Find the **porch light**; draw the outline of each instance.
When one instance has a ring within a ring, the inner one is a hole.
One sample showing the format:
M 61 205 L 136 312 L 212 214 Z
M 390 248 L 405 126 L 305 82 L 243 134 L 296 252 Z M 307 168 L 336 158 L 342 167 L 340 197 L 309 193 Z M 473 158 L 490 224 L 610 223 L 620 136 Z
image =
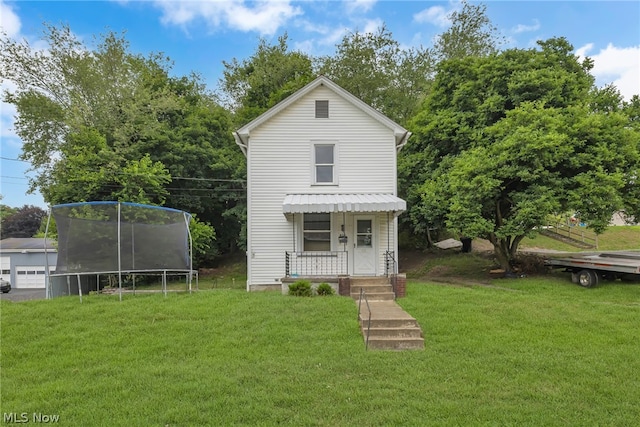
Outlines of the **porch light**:
M 343 222 L 341 225 L 341 233 L 338 237 L 338 239 L 339 243 L 345 245 L 345 249 L 346 251 L 346 246 L 348 239 L 348 238 L 345 233 L 345 214 L 343 211 Z

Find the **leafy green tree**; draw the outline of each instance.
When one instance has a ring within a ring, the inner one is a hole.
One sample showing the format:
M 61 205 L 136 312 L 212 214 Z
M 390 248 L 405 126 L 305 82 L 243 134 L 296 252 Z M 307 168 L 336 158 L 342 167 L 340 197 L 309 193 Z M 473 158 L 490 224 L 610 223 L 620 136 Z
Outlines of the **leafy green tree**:
M 17 208 L 11 207 L 7 205 L 1 204 L 0 205 L 0 221 L 15 213 L 17 210 Z M 2 200 L 2 196 L 0 194 L 0 200 Z
M 486 56 L 496 52 L 505 42 L 504 38 L 490 20 L 486 13 L 487 6 L 483 4 L 474 5 L 462 0 L 462 7 L 460 11 L 455 10 L 448 15 L 451 25 L 446 31 L 437 36 L 434 45 L 434 54 L 439 62 L 451 59 L 461 59 L 469 56 L 478 57 Z
M 631 127 L 632 126 L 636 129 L 640 130 L 640 95 L 635 95 L 627 102 L 623 102 L 623 111 L 629 119 Z
M 214 249 L 212 244 L 215 239 L 215 230 L 209 225 L 198 220 L 197 216 L 193 215 L 190 222 L 189 227 L 192 240 L 192 246 L 193 252 L 192 256 L 194 265 L 202 265 L 212 256 L 218 255 L 214 250 L 213 254 L 210 250 Z
M 42 193 L 46 201 L 53 204 L 97 200 L 118 200 L 171 206 L 198 215 L 199 220 L 221 230 L 210 251 L 219 252 L 234 250 L 244 239 L 240 236 L 244 197 L 245 163 L 231 136 L 232 124 L 231 115 L 215 102 L 213 95 L 207 92 L 198 75 L 170 77 L 172 62 L 161 54 L 151 54 L 147 57 L 131 54 L 125 37 L 111 32 L 101 36 L 93 50 L 80 42 L 68 27 L 45 26 L 43 38 L 49 45 L 47 54 L 32 48 L 27 41 L 15 41 L 4 35 L 0 40 L 0 76 L 16 82 L 16 91 L 5 94 L 5 100 L 15 105 L 18 112 L 16 131 L 24 143 L 21 158 L 30 162 L 37 175 L 30 185 Z
M 278 43 L 271 45 L 261 38 L 254 54 L 247 59 L 240 61 L 234 57 L 230 62 L 223 61 L 224 69 L 222 78 L 219 84 L 221 92 L 220 96 L 229 109 L 235 113 L 234 122 L 236 126 L 244 125 L 261 114 L 265 111 L 301 88 L 313 79 L 312 64 L 311 58 L 302 52 L 290 51 L 288 45 L 288 36 L 286 33 L 278 38 Z
M 476 57 L 446 61 L 442 64 L 431 93 L 413 123 L 417 137 L 407 145 L 402 170 L 418 178 L 408 190 L 411 200 L 410 216 L 418 234 L 430 225 L 444 226 L 462 236 L 485 238 L 493 243 L 496 256 L 502 267 L 509 271 L 521 241 L 545 224 L 550 214 L 574 210 L 597 232 L 602 232 L 615 211 L 628 208 L 637 213 L 637 200 L 627 194 L 636 184 L 640 164 L 639 133 L 629 126 L 629 117 L 615 108 L 594 108 L 595 105 L 612 105 L 611 89 L 605 89 L 607 102 L 597 102 L 604 91 L 594 92 L 590 60 L 579 63 L 572 53 L 573 47 L 563 38 L 538 42 L 541 49 L 509 50 L 482 58 Z M 405 174 L 404 183 L 411 182 Z
M 420 48 L 402 48 L 384 24 L 375 33 L 359 32 L 346 34 L 337 46 L 335 55 L 317 58 L 317 67 L 320 73 L 325 75 L 354 95 L 396 121 L 402 124 L 412 117 L 427 91 L 434 72 L 434 62 L 431 50 Z

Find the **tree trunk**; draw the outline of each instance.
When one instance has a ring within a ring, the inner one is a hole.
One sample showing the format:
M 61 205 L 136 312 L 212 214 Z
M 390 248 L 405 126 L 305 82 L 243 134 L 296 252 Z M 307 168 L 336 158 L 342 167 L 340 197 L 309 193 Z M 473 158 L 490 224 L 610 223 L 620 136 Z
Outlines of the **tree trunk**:
M 494 252 L 501 268 L 505 270 L 505 273 L 512 273 L 512 263 L 516 258 L 518 247 L 525 235 L 514 236 L 512 239 L 508 238 L 499 239 L 494 234 L 490 234 L 489 239 L 494 246 Z
M 509 243 L 506 239 L 499 239 L 494 233 L 490 233 L 488 240 L 493 244 L 494 248 L 494 253 L 500 266 L 507 274 L 512 272 L 511 262 L 512 260 L 511 253 L 511 249 Z M 514 243 L 518 240 L 515 238 Z
M 505 270 L 505 273 L 511 273 L 512 271 L 511 264 L 511 260 L 509 256 L 509 252 L 505 250 L 503 246 L 501 241 L 498 245 L 494 244 L 494 252 L 499 264 L 501 268 Z

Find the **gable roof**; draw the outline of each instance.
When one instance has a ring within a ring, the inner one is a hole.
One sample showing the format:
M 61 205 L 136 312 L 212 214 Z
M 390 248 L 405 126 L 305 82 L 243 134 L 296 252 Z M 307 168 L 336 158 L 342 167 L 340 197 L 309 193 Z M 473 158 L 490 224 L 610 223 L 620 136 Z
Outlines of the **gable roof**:
M 326 77 L 321 75 L 311 82 L 302 88 L 236 131 L 234 133 L 235 140 L 245 155 L 249 145 L 249 137 L 252 130 L 266 122 L 297 101 L 318 87 L 323 86 L 329 89 L 368 115 L 393 131 L 395 136 L 397 150 L 400 150 L 411 135 L 409 131 L 347 91 Z

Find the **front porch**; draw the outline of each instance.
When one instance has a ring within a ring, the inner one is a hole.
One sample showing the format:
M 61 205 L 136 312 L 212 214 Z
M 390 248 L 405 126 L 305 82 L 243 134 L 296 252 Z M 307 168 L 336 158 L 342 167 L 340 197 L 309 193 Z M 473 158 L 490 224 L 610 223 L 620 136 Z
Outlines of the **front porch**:
M 338 276 L 342 275 L 361 276 L 385 276 L 396 271 L 392 261 L 397 250 L 397 215 L 405 209 L 407 203 L 393 195 L 387 194 L 291 194 L 286 196 L 283 202 L 283 212 L 287 221 L 291 226 L 291 247 L 285 251 L 285 277 L 306 276 Z
M 299 280 L 309 281 L 314 288 L 323 283 L 329 284 L 337 294 L 344 296 L 353 296 L 354 291 L 357 292 L 363 284 L 389 285 L 391 298 L 383 298 L 392 300 L 396 298 L 405 296 L 406 276 L 398 274 L 398 267 L 394 251 L 384 251 L 384 274 L 371 276 L 363 275 L 349 275 L 349 263 L 348 251 L 337 251 L 295 252 L 285 251 L 285 267 L 286 275 L 281 279 L 283 295 L 288 293 L 288 286 Z
M 352 271 L 349 265 L 349 252 L 345 250 L 341 251 L 285 251 L 285 277 L 289 278 L 308 277 L 334 277 L 350 275 Z M 398 273 L 395 251 L 386 250 L 382 254 L 384 262 L 384 271 L 382 275 L 389 277 Z M 353 274 L 356 277 L 361 275 Z

